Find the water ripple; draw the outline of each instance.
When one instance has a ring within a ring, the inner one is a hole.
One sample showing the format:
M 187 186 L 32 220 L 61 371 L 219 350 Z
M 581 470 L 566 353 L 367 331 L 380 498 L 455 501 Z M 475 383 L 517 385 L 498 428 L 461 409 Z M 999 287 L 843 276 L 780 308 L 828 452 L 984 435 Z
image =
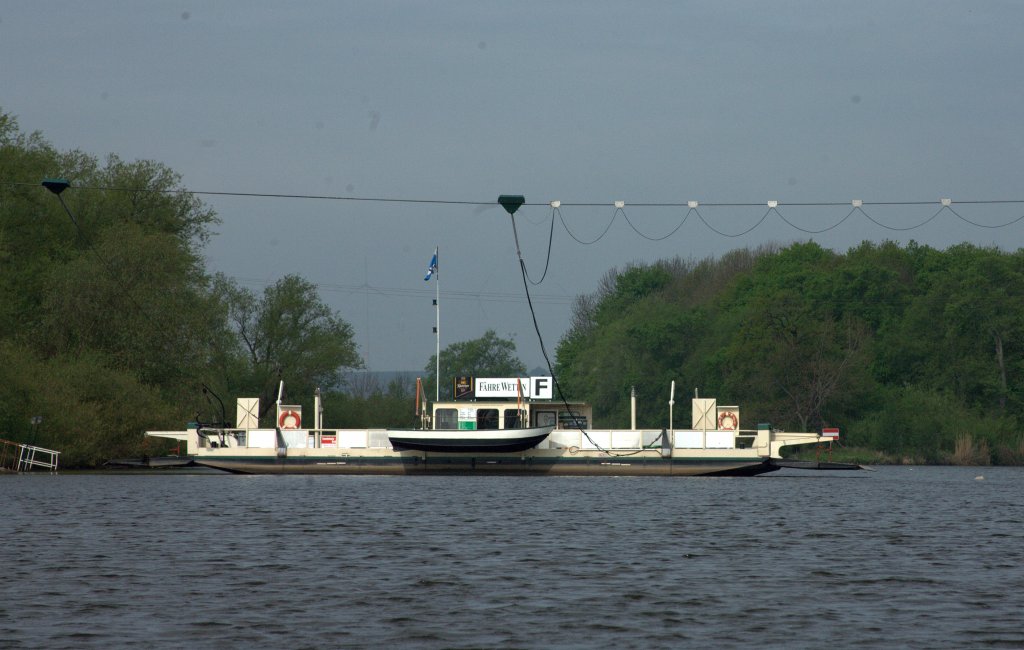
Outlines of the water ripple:
M 1024 472 L 1014 468 L 987 468 L 985 482 L 974 481 L 970 468 L 899 468 L 864 474 L 780 474 L 738 479 L 447 477 L 255 477 L 169 473 L 0 477 L 0 563 L 6 570 L 0 589 L 0 642 L 21 648 L 144 647 L 361 647 L 462 648 L 478 647 L 639 648 L 692 646 L 883 647 L 1024 646 L 1019 614 L 1024 604 Z

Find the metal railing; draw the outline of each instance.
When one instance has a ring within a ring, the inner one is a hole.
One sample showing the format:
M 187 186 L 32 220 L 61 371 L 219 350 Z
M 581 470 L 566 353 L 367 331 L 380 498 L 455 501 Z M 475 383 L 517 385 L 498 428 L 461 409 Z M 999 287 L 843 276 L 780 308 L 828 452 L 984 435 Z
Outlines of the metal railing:
M 0 468 L 19 472 L 25 472 L 37 468 L 43 468 L 53 472 L 57 472 L 60 452 L 36 446 L 24 444 L 6 440 L 0 440 Z

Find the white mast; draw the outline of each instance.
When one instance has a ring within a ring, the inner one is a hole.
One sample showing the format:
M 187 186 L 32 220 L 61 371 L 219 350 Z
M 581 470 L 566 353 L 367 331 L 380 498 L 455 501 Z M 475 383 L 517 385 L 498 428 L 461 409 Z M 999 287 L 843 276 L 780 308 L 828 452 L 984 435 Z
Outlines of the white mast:
M 440 326 L 439 298 L 438 257 L 438 247 L 436 246 L 424 279 L 426 281 L 433 279 L 435 280 L 435 298 L 433 302 L 435 309 L 435 323 L 434 330 L 436 341 L 435 359 L 436 363 L 435 376 L 435 388 L 436 392 L 435 397 L 435 401 L 439 401 L 440 371 L 440 336 L 439 332 Z
M 440 315 L 439 292 L 439 272 L 438 247 L 435 247 L 435 265 L 434 269 L 435 281 L 435 328 L 436 349 L 435 353 L 436 369 L 435 396 L 435 401 L 439 401 L 439 388 L 441 380 L 440 373 Z

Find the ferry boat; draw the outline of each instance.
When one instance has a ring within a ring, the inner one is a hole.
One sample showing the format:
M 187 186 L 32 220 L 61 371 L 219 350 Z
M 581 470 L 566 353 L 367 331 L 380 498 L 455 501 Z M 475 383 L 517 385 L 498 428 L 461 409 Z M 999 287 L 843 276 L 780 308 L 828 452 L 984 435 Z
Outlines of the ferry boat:
M 187 443 L 187 452 L 195 464 L 234 473 L 265 474 L 435 474 L 747 476 L 774 471 L 782 467 L 803 467 L 811 469 L 860 469 L 857 465 L 830 463 L 797 463 L 783 460 L 780 450 L 789 446 L 832 442 L 839 438 L 838 428 L 814 433 L 782 432 L 763 422 L 752 428 L 742 428 L 739 407 L 718 404 L 716 399 L 694 397 L 689 426 L 680 430 L 673 427 L 674 384 L 669 402 L 669 426 L 661 429 L 644 429 L 635 427 L 635 396 L 629 429 L 594 428 L 592 408 L 584 402 L 552 400 L 550 377 L 477 379 L 453 400 L 437 402 L 424 412 L 422 429 L 323 429 L 320 396 L 315 395 L 313 426 L 304 427 L 300 406 L 276 403 L 275 428 L 258 426 L 259 400 L 238 399 L 236 426 L 207 426 L 193 422 L 183 431 L 146 431 L 147 436 L 172 439 Z

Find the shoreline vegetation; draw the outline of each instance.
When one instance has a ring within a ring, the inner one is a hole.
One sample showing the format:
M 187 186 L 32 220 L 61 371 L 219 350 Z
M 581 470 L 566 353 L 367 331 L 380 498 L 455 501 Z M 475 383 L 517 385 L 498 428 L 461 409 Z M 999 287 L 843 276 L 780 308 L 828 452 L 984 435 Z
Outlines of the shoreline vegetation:
M 843 446 L 832 450 L 833 460 L 871 464 L 1024 465 L 1024 248 L 1014 252 L 962 243 L 941 251 L 915 243 L 865 241 L 842 253 L 808 241 L 736 249 L 715 258 L 637 262 L 594 278 L 594 292 L 576 296 L 553 358 L 561 395 L 593 404 L 593 428 L 613 428 L 630 420 L 630 391 L 635 387 L 640 428 L 663 427 L 669 382 L 741 407 L 743 415 L 794 432 L 840 426 Z M 188 421 L 227 422 L 238 396 L 260 397 L 262 423 L 270 425 L 280 380 L 285 380 L 289 400 L 312 413 L 314 390 L 322 391 L 325 421 L 339 428 L 414 426 L 413 382 L 362 383 L 345 372 L 365 369 L 350 322 L 321 299 L 316 283 L 288 274 L 258 294 L 207 268 L 203 248 L 220 220 L 213 210 L 181 184 L 181 176 L 159 162 L 58 151 L 38 133 L 22 134 L 15 118 L 0 110 L 0 438 L 57 450 L 64 468 L 101 467 L 108 459 L 166 455 L 173 444 L 144 438 L 143 431 L 177 429 Z M 513 377 L 525 371 L 512 342 L 490 331 L 479 340 L 454 342 L 443 351 L 442 395 L 456 376 Z M 435 358 L 423 364 L 427 395 L 434 391 Z M 797 457 L 814 457 L 822 452 L 808 449 Z
M 831 449 L 824 445 L 801 449 L 789 457 L 800 460 L 817 460 L 866 465 L 925 465 L 974 466 L 1024 466 L 1024 434 L 1018 440 L 1016 446 L 1002 445 L 993 449 L 985 439 L 976 439 L 970 433 L 957 436 L 953 451 L 937 450 L 931 455 L 919 453 L 891 453 L 880 450 L 862 447 L 833 446 Z
M 914 243 L 864 242 L 842 254 L 809 242 L 735 250 L 715 259 L 639 263 L 609 271 L 594 293 L 576 299 L 570 328 L 558 345 L 556 373 L 567 394 L 587 396 L 594 406 L 595 420 L 621 422 L 628 418 L 629 401 L 622 397 L 635 384 L 644 419 L 652 419 L 666 384 L 699 387 L 701 394 L 739 404 L 744 414 L 787 431 L 814 431 L 838 425 L 843 447 L 832 451 L 840 462 L 903 464 L 1024 465 L 1024 260 L 1024 248 L 1013 252 L 963 243 L 941 251 Z M 797 458 L 813 458 L 817 451 L 793 451 Z
M 990 454 L 986 444 L 967 444 L 953 453 L 940 454 L 937 460 L 929 460 L 919 455 L 897 455 L 866 448 L 847 447 L 806 449 L 786 455 L 786 459 L 795 460 L 844 463 L 866 466 L 948 466 L 971 467 L 1024 467 L 1024 443 L 1021 448 Z M 195 471 L 195 467 L 139 467 L 99 464 L 100 465 L 61 466 L 57 472 L 154 472 Z M 0 475 L 18 473 L 6 467 L 0 467 Z M 160 454 L 149 457 L 173 458 L 182 456 Z M 36 473 L 44 470 L 29 470 Z

